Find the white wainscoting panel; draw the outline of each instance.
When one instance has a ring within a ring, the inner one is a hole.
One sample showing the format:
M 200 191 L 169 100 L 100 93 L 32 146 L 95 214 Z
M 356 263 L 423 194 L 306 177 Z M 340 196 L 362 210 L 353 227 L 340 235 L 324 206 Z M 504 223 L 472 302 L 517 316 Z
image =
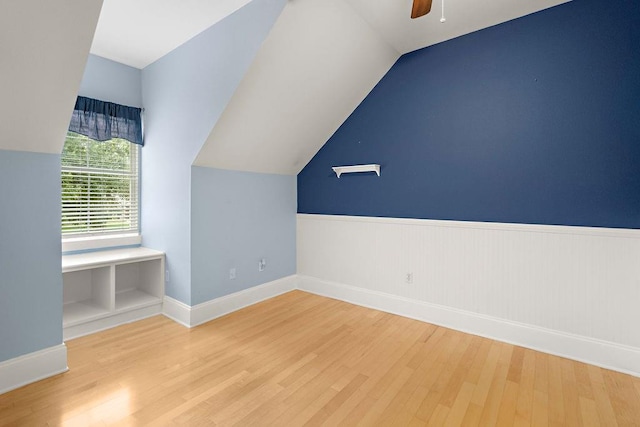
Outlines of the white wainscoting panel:
M 578 337 L 627 349 L 637 355 L 640 347 L 640 231 L 581 227 L 508 224 L 298 214 L 297 231 L 297 274 L 329 284 L 337 284 L 449 309 L 451 313 L 465 313 L 553 332 L 560 337 Z M 586 353 L 587 345 L 580 353 L 563 351 L 563 355 L 603 366 L 606 362 L 594 360 Z M 543 337 L 541 343 L 517 342 L 521 345 L 555 353 L 560 352 L 545 346 Z M 640 373 L 640 366 L 636 363 L 608 366 L 615 369 Z M 507 341 L 489 330 L 485 333 L 475 329 L 473 333 Z M 413 283 L 406 283 L 407 273 L 412 273 Z M 316 283 L 315 292 L 324 287 Z M 421 318 L 436 323 L 437 319 Z M 299 288 L 305 289 L 303 279 Z
M 0 394 L 20 387 L 67 371 L 67 350 L 65 344 L 61 344 L 56 346 L 51 347 L 14 358 L 6 361 L 0 362 Z

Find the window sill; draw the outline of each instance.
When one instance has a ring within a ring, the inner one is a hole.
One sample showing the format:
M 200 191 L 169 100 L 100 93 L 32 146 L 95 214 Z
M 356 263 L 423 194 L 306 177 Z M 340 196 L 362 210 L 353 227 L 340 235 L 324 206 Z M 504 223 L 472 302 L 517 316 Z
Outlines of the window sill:
M 142 239 L 140 234 L 120 234 L 119 235 L 97 236 L 66 238 L 62 238 L 62 254 L 66 253 L 80 251 L 85 251 L 111 248 L 125 246 L 140 245 Z

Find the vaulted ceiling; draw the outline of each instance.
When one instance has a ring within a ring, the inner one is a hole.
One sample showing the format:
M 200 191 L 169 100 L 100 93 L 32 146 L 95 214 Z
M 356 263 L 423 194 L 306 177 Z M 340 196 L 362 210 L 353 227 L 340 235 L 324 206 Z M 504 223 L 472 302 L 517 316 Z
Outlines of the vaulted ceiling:
M 381 79 L 401 54 L 528 14 L 537 10 L 559 4 L 565 0 L 541 0 L 534 2 L 518 0 L 493 0 L 482 2 L 474 0 L 453 0 L 446 16 L 446 23 L 440 23 L 442 3 L 435 1 L 430 15 L 414 20 L 410 20 L 411 0 L 294 0 L 289 1 L 223 114 L 217 122 L 195 161 L 196 165 L 265 173 L 296 174 L 303 168 Z M 424 70 L 426 79 L 430 70 Z
M 486 0 L 444 0 L 446 22 L 441 24 L 442 1 L 435 0 L 430 15 L 414 20 L 409 19 L 411 0 L 289 0 L 221 117 L 215 123 L 194 164 L 237 170 L 284 174 L 297 174 L 380 80 L 401 54 L 563 3 L 568 0 Z M 123 63 L 143 68 L 245 5 L 252 0 L 103 0 L 65 0 L 53 3 L 36 0 L 6 2 L 0 15 L 2 75 L 0 94 L 13 102 L 0 105 L 3 122 L 13 124 L 0 131 L 0 149 L 8 149 L 59 153 L 91 43 L 92 53 Z M 32 117 L 38 115 L 38 126 L 32 126 Z
M 204 30 L 247 4 L 250 0 L 105 0 L 91 50 L 94 54 L 141 69 L 158 59 Z M 352 8 L 372 29 L 398 52 L 402 54 L 563 3 L 571 0 L 539 0 L 533 1 L 511 0 L 434 0 L 430 14 L 415 20 L 410 19 L 411 0 L 341 0 Z M 335 30 L 337 22 L 325 21 L 325 14 L 304 16 L 303 22 L 315 22 L 324 25 L 327 33 Z M 316 2 L 320 8 L 324 0 L 288 0 L 290 4 Z M 446 20 L 445 24 L 439 23 L 444 8 Z
M 343 0 L 297 0 L 288 2 L 234 95 L 196 158 L 195 165 L 266 173 L 297 174 L 362 100 L 399 57 L 398 53 L 387 43 Z
M 412 0 L 344 0 L 391 45 L 401 54 L 406 53 L 504 22 L 554 6 L 570 0 L 539 0 L 533 1 L 511 0 L 433 0 L 431 12 L 427 15 L 417 19 L 409 19 Z M 439 22 L 443 16 L 446 22 Z

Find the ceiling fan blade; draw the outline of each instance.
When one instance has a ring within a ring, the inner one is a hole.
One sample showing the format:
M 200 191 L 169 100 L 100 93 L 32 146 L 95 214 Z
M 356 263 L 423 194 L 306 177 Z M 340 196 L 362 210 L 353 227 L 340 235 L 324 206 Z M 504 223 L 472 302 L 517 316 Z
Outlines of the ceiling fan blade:
M 432 0 L 413 0 L 413 5 L 412 9 L 411 18 L 414 19 L 420 17 L 429 13 L 431 9 Z

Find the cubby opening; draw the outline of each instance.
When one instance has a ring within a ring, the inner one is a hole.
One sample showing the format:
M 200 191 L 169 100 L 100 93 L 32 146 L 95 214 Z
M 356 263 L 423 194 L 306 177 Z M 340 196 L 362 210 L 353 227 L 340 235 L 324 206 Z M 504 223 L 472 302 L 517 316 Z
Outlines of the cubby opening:
M 107 266 L 85 270 L 62 273 L 64 285 L 63 290 L 63 325 L 67 326 L 108 315 L 113 308 L 113 296 L 111 274 L 111 266 Z
M 133 309 L 150 305 L 157 304 L 162 297 L 162 277 L 161 279 L 162 268 L 160 259 L 155 259 L 140 262 L 116 265 L 115 288 L 115 311 L 123 311 Z

